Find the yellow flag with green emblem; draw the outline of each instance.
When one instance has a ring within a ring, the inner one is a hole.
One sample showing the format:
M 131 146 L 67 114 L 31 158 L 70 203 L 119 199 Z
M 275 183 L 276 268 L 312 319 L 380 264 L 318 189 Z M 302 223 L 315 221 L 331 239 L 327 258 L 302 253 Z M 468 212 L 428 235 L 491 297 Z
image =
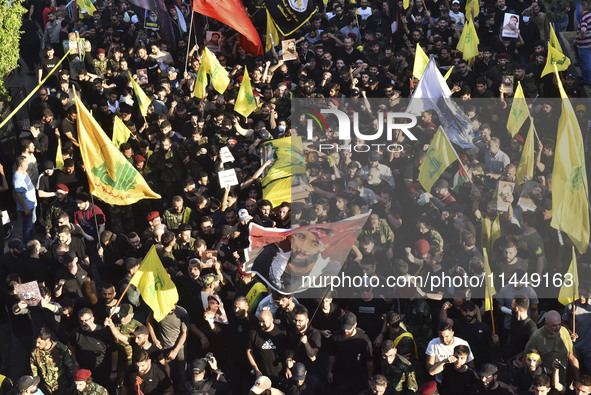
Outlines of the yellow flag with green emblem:
M 200 98 L 201 99 L 205 98 L 206 94 L 206 87 L 208 82 L 207 78 L 208 72 L 208 68 L 207 70 L 208 65 L 204 64 L 202 60 L 198 71 L 196 79 L 193 93 L 194 97 Z
M 127 142 L 131 134 L 131 132 L 122 120 L 117 116 L 114 117 L 113 135 L 112 140 L 116 147 L 119 148 L 121 144 Z
M 492 271 L 491 271 L 488 259 L 488 254 L 486 248 L 483 248 L 484 264 L 485 274 L 485 311 L 490 311 L 493 307 L 493 297 L 496 293 L 496 292 L 492 278 Z
M 142 177 L 132 165 L 109 139 L 95 119 L 91 115 L 78 96 L 74 96 L 78 115 L 77 121 L 78 135 L 81 153 L 89 183 L 90 192 L 107 203 L 115 205 L 130 205 L 142 199 L 161 199 L 160 195 L 153 192 Z
M 418 178 L 425 191 L 430 192 L 433 185 L 439 178 L 446 168 L 454 162 L 458 158 L 451 144 L 448 139 L 444 134 L 443 130 L 440 126 L 432 139 L 423 162 L 419 168 L 420 172 Z
M 58 144 L 56 154 L 55 163 L 55 167 L 61 170 L 62 170 L 64 166 L 64 162 L 62 150 L 61 138 L 59 136 L 58 138 Z
M 507 123 L 507 128 L 510 132 L 512 137 L 516 135 L 519 131 L 525 121 L 530 115 L 524 95 L 523 90 L 519 81 L 518 83 L 513 100 L 512 105 Z
M 129 76 L 133 87 L 134 93 L 138 102 L 139 109 L 141 114 L 145 117 L 147 114 L 148 108 L 151 104 L 151 101 L 139 85 L 133 78 L 129 71 Z
M 523 184 L 526 179 L 533 180 L 535 157 L 535 142 L 533 118 L 530 121 L 530 127 L 527 135 L 522 153 L 516 175 L 516 179 L 519 184 Z
M 413 68 L 413 77 L 419 79 L 421 78 L 429 62 L 429 58 L 424 51 L 421 46 L 417 43 Z
M 157 253 L 154 244 L 142 262 L 139 268 L 130 281 L 139 291 L 145 303 L 152 309 L 154 319 L 159 322 L 166 317 L 175 306 L 179 298 L 178 292 L 176 286 L 163 266 L 161 261 Z
M 556 68 L 555 72 L 562 101 L 562 111 L 559 119 L 554 162 L 552 174 L 552 215 L 551 226 L 566 233 L 580 252 L 585 254 L 590 239 L 588 188 L 584 152 L 584 145 L 580 127 L 572 105 L 564 89 Z
M 249 77 L 247 68 L 245 67 L 244 74 L 237 97 L 234 108 L 234 112 L 235 111 L 245 117 L 247 117 L 257 108 L 257 104 L 255 99 Z
M 80 19 L 84 17 L 82 11 L 86 11 L 87 15 L 88 14 L 91 18 L 96 10 L 96 8 L 93 3 L 92 0 L 77 0 L 77 4 L 79 8 Z
M 469 21 L 467 20 L 464 26 L 463 30 L 456 48 L 462 52 L 463 58 L 465 60 L 469 60 L 475 57 L 479 54 L 478 46 L 479 44 L 479 40 L 473 21 Z
M 305 176 L 306 172 L 303 151 L 302 138 L 293 136 L 269 141 L 263 144 L 272 146 L 274 152 L 273 156 L 275 161 L 266 175 L 261 181 L 261 185 L 264 199 L 269 200 L 275 207 L 283 202 L 292 202 L 292 178 L 299 176 Z
M 550 32 L 549 37 L 549 46 L 551 46 L 555 49 L 562 53 L 563 53 L 563 51 L 560 44 L 552 25 L 550 22 L 549 27 Z
M 546 64 L 542 72 L 541 77 L 551 73 L 554 71 L 554 66 L 555 64 L 558 71 L 562 71 L 567 70 L 571 63 L 570 59 L 567 56 L 557 49 L 549 45 L 548 48 L 548 55 L 546 60 Z
M 560 289 L 559 293 L 558 300 L 561 304 L 566 305 L 573 302 L 579 298 L 579 293 L 578 286 L 579 282 L 577 265 L 575 248 L 573 245 L 572 250 L 572 259 L 567 272 L 565 274 L 563 284 Z
M 224 93 L 230 81 L 227 70 L 221 65 L 213 53 L 206 47 L 205 47 L 202 55 L 201 62 L 196 81 L 194 91 L 194 96 L 200 98 L 205 97 L 205 88 L 207 85 L 207 76 L 209 76 L 213 87 L 219 93 Z
M 265 42 L 265 52 L 272 50 L 273 46 L 279 44 L 280 40 L 279 35 L 276 28 L 272 18 L 267 8 L 266 11 L 267 19 L 266 26 L 266 30 L 267 36 Z
M 472 20 L 478 16 L 480 12 L 479 1 L 480 0 L 467 0 L 466 5 L 465 11 L 465 15 L 467 20 Z M 474 14 L 472 17 L 472 7 L 474 10 Z

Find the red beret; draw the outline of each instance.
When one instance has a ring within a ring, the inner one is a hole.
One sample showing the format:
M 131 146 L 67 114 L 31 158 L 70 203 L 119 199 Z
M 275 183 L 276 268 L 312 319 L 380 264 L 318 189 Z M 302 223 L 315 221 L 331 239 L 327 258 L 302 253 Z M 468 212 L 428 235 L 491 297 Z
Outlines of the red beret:
M 137 162 L 146 162 L 146 158 L 139 154 L 138 154 L 134 156 L 134 161 Z
M 518 141 L 520 144 L 524 144 L 524 140 L 522 136 L 518 134 L 517 133 L 514 137 L 514 139 Z
M 61 190 L 65 192 L 69 193 L 69 189 L 66 185 L 62 184 L 57 184 L 56 187 L 57 190 Z
M 423 239 L 420 239 L 415 242 L 415 248 L 420 254 L 424 254 L 428 252 L 430 247 L 429 243 L 427 240 Z
M 437 390 L 437 385 L 436 381 L 432 380 L 425 383 L 419 388 L 418 392 L 423 395 L 430 395 L 434 394 Z
M 497 59 L 507 59 L 509 58 L 508 54 L 504 53 L 501 53 L 497 55 Z
M 77 369 L 73 374 L 73 380 L 76 381 L 84 381 L 91 377 L 91 371 L 87 369 Z
M 151 211 L 153 212 L 148 213 L 146 217 L 146 221 L 151 221 L 160 216 L 159 212 L 155 211 Z
M 106 53 L 105 49 L 101 48 L 100 47 L 97 51 L 97 54 L 103 53 L 104 54 Z

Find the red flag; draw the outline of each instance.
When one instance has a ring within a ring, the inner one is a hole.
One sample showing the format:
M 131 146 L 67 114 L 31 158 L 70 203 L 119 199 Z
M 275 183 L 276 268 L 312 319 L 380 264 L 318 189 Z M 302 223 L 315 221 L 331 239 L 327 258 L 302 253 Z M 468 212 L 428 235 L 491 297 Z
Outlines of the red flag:
M 239 0 L 193 0 L 193 11 L 197 12 L 201 14 L 215 19 L 231 27 L 245 37 L 249 41 L 248 45 L 243 46 L 244 50 L 255 56 L 264 54 L 263 47 L 259 35 L 247 14 L 241 1 Z

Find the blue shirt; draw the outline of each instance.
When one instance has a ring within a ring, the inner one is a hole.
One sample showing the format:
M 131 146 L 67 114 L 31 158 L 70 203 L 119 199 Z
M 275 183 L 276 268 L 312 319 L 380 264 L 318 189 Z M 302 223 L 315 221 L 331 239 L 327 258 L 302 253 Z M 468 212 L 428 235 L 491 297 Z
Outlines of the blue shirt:
M 26 173 L 22 174 L 18 172 L 14 172 L 13 181 L 15 192 L 21 193 L 23 198 L 26 205 L 29 210 L 33 210 L 36 206 L 36 191 L 34 186 L 28 174 Z M 25 208 L 21 206 L 20 200 L 16 199 L 17 205 L 17 210 L 21 211 L 25 211 Z

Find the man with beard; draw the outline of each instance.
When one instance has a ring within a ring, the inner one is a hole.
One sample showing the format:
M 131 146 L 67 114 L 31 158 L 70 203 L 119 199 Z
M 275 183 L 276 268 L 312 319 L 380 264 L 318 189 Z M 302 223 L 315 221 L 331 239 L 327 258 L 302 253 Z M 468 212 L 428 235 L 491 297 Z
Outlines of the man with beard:
M 101 292 L 101 297 L 96 305 L 94 309 L 95 313 L 95 318 L 97 322 L 104 322 L 106 318 L 110 316 L 113 309 L 117 303 L 116 294 L 116 290 L 114 286 L 109 283 L 104 283 Z
M 508 385 L 499 381 L 498 380 L 498 370 L 495 364 L 487 363 L 486 362 L 478 372 L 481 380 L 472 387 L 471 394 L 476 395 L 482 394 L 493 395 L 509 395 L 513 393 Z
M 238 296 L 234 302 L 233 314 L 229 314 L 229 337 L 231 343 L 230 348 L 236 354 L 230 361 L 230 383 L 235 394 L 244 393 L 249 389 L 246 386 L 251 378 L 248 375 L 250 367 L 249 361 L 246 354 L 250 332 L 257 327 L 258 323 L 255 315 L 249 314 L 248 309 L 249 309 L 248 300 L 243 296 Z
M 174 392 L 172 384 L 169 378 L 163 370 L 155 364 L 153 364 L 149 354 L 144 350 L 140 350 L 134 356 L 133 360 L 135 366 L 132 366 L 128 373 L 121 391 L 122 395 L 141 393 L 145 395 L 172 395 Z M 179 372 L 182 374 L 185 372 Z
M 567 305 L 563 314 L 562 318 L 569 328 L 574 328 L 571 337 L 573 339 L 576 353 L 578 358 L 582 359 L 586 367 L 591 367 L 591 331 L 584 328 L 590 328 L 591 322 L 591 315 L 588 314 L 591 310 L 589 303 L 591 284 L 587 283 L 583 283 L 579 285 L 579 299 Z M 573 315 L 575 321 L 573 326 Z M 575 332 L 575 328 L 580 330 Z
M 110 390 L 114 389 L 112 383 L 117 379 L 117 368 L 118 352 L 114 344 L 113 338 L 109 329 L 103 327 L 95 322 L 93 312 L 88 308 L 82 308 L 78 314 L 80 325 L 71 335 L 69 341 L 69 347 L 72 352 L 72 357 L 76 365 L 82 368 L 91 370 L 96 382 Z
M 499 345 L 499 339 L 498 335 L 492 333 L 491 329 L 485 324 L 476 320 L 476 305 L 471 301 L 465 301 L 462 306 L 461 314 L 463 319 L 450 320 L 447 316 L 447 310 L 453 305 L 449 302 L 445 302 L 440 313 L 440 322 L 448 322 L 453 324 L 454 330 L 461 338 L 467 341 L 471 345 L 476 369 L 483 365 L 485 359 L 490 353 L 490 347 L 494 347 Z
M 468 358 L 470 354 L 470 349 L 464 345 L 459 345 L 454 348 L 453 355 L 443 360 L 438 362 L 430 369 L 429 373 L 434 376 L 441 373 L 442 380 L 439 390 L 441 395 L 467 394 L 478 381 L 479 377 L 475 370 L 466 364 Z
M 275 386 L 281 381 L 281 377 L 284 372 L 284 366 L 287 337 L 285 331 L 277 326 L 273 321 L 273 316 L 270 311 L 266 310 L 261 313 L 259 320 L 259 328 L 251 330 L 246 351 L 247 357 L 256 377 L 265 376 L 269 377 Z
M 297 305 L 294 309 L 295 318 L 293 326 L 288 329 L 288 349 L 287 354 L 288 368 L 293 375 L 293 364 L 296 361 L 303 363 L 310 374 L 316 376 L 320 376 L 319 365 L 320 364 L 316 363 L 319 350 L 321 346 L 321 333 L 316 329 L 311 327 L 309 318 L 308 311 L 303 305 Z
M 381 373 L 388 379 L 388 385 L 399 393 L 413 392 L 417 392 L 418 388 L 416 373 L 413 366 L 409 360 L 399 354 L 394 342 L 390 340 L 385 340 L 381 347 L 382 357 Z
M 142 350 L 147 351 L 153 363 L 158 364 L 170 376 L 170 368 L 160 348 L 159 348 L 150 341 L 149 331 L 146 325 L 139 325 L 133 333 L 133 338 L 128 336 L 128 342 L 133 343 L 133 355 L 135 355 Z
M 69 189 L 65 184 L 57 184 L 55 194 L 56 199 L 48 206 L 45 216 L 45 224 L 46 238 L 47 240 L 51 239 L 52 235 L 57 229 L 57 225 L 60 214 L 66 212 L 72 217 L 76 208 L 75 201 L 68 197 Z
M 291 251 L 285 251 L 275 244 L 265 247 L 255 260 L 253 264 L 252 271 L 259 273 L 264 279 L 272 284 L 274 288 L 284 293 L 293 293 L 303 288 L 304 276 L 314 277 L 323 276 L 337 275 L 341 267 L 340 263 L 321 256 L 321 252 L 327 248 L 333 235 L 330 229 L 318 226 L 311 226 L 295 230 L 291 237 Z
M 442 321 L 439 325 L 439 336 L 431 340 L 428 345 L 426 351 L 427 356 L 426 367 L 428 371 L 438 362 L 442 361 L 453 355 L 454 348 L 458 345 L 464 345 L 470 348 L 469 344 L 463 339 L 454 336 L 453 323 L 448 321 Z M 468 363 L 474 360 L 472 352 L 470 351 L 467 361 Z

